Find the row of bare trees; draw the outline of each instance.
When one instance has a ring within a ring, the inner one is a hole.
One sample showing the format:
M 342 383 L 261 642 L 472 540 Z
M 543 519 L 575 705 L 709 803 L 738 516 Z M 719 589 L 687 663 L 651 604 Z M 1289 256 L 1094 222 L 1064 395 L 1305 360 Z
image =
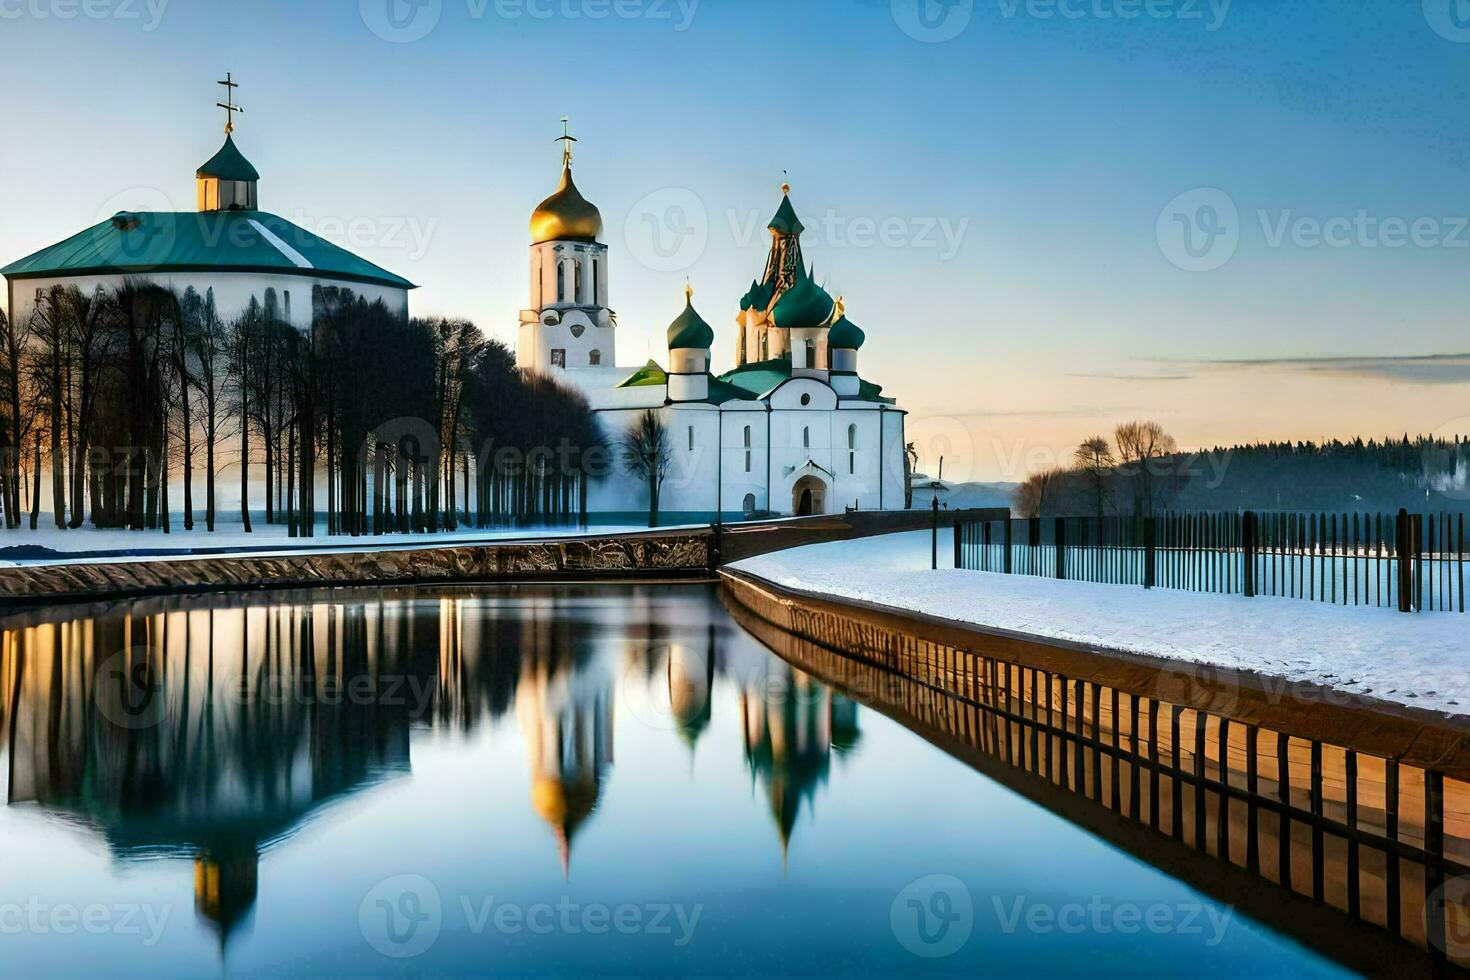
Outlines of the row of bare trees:
M 1074 450 L 1070 466 L 1049 467 L 1030 475 L 1015 491 L 1014 505 L 1019 517 L 1096 515 L 1099 519 L 1109 514 L 1151 516 L 1166 508 L 1182 486 L 1178 467 L 1171 464 L 1178 452 L 1177 441 L 1156 422 L 1143 420 L 1123 423 L 1115 428 L 1111 442 L 1101 434 L 1083 440 Z
M 324 514 L 327 533 L 431 532 L 472 525 L 578 519 L 585 514 L 587 481 L 605 474 L 610 463 L 586 400 L 550 381 L 522 377 L 507 349 L 464 320 L 413 319 L 345 288 L 317 286 L 308 328 L 294 325 L 274 289 L 267 289 L 236 316 L 221 318 L 212 291 L 177 293 L 145 279 L 129 279 L 112 289 L 51 288 L 39 295 L 31 313 L 11 320 L 0 311 L 0 507 L 7 528 L 38 527 L 45 504 L 58 530 L 84 527 L 173 530 L 173 507 L 180 507 L 184 530 L 195 529 L 197 469 L 203 468 L 203 522 L 210 532 L 218 527 L 221 474 L 238 469 L 241 525 L 252 532 L 252 492 L 261 489 L 265 522 L 286 525 L 291 536 L 313 537 Z M 172 487 L 182 489 L 182 501 L 170 500 Z

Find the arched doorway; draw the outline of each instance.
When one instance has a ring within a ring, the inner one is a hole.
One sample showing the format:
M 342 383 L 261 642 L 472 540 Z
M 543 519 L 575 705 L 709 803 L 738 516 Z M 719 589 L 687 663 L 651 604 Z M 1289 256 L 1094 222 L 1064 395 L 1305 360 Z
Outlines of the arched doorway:
M 827 485 L 816 476 L 808 475 L 798 480 L 793 488 L 793 513 L 797 516 L 808 516 L 824 514 Z

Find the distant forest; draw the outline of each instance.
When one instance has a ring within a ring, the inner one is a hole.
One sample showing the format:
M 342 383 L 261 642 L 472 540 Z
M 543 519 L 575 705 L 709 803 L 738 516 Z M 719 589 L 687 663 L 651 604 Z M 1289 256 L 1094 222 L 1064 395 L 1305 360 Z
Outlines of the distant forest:
M 1119 426 L 1111 440 L 1100 436 L 1086 440 L 1076 448 L 1071 465 L 1034 474 L 1016 490 L 1013 506 L 1019 516 L 1130 516 L 1167 512 L 1230 512 L 1244 510 L 1335 513 L 1397 511 L 1470 513 L 1470 439 L 1404 435 L 1398 439 L 1315 442 L 1266 442 L 1183 453 L 1156 422 L 1132 422 Z

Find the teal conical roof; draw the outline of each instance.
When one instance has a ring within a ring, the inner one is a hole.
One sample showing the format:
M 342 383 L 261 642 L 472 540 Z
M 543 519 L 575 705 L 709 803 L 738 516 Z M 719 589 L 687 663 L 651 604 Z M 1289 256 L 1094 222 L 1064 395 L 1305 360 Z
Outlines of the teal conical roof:
M 830 349 L 859 350 L 865 341 L 865 333 L 853 323 L 843 314 L 831 328 L 828 335 L 828 345 Z
M 834 301 L 828 293 L 814 282 L 804 269 L 794 285 L 781 296 L 771 313 L 775 326 L 784 329 L 802 329 L 828 326 L 834 310 Z
M 667 333 L 669 350 L 688 349 L 710 350 L 714 342 L 714 331 L 692 307 L 692 290 L 687 290 L 686 295 L 686 308 L 671 324 Z
M 788 194 L 783 193 L 783 199 L 775 215 L 768 226 L 768 228 L 781 234 L 792 235 L 800 235 L 805 228 L 798 218 L 790 201 Z
M 259 173 L 234 144 L 232 136 L 227 135 L 225 143 L 215 155 L 198 169 L 197 174 L 198 178 L 211 178 L 240 181 L 259 181 Z

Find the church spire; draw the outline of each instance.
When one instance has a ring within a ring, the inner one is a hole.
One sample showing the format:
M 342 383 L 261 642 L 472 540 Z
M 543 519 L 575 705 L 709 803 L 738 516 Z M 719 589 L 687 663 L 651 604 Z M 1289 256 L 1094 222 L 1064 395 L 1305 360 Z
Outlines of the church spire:
M 226 141 L 215 155 L 197 170 L 198 210 L 202 212 L 236 210 L 256 210 L 258 206 L 258 189 L 259 173 L 239 150 L 233 140 L 235 114 L 244 112 L 243 108 L 234 103 L 234 90 L 240 86 L 233 82 L 233 73 L 227 73 L 226 79 L 216 83 L 227 88 L 226 100 L 216 105 L 227 112 Z

